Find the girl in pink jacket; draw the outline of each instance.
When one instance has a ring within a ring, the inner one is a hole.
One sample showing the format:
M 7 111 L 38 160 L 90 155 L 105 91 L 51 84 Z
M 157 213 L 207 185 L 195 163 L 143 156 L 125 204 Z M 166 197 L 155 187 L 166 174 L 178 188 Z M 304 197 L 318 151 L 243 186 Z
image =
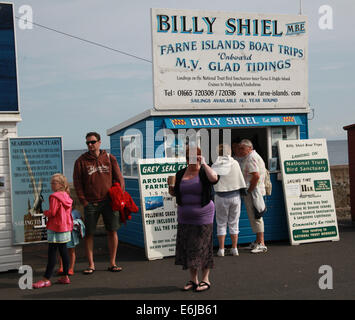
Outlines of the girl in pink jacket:
M 66 177 L 63 175 L 58 173 L 53 175 L 51 179 L 51 187 L 54 193 L 49 196 L 49 210 L 44 211 L 44 215 L 48 218 L 47 227 L 48 251 L 48 263 L 43 279 L 33 284 L 33 288 L 42 288 L 51 286 L 50 278 L 54 270 L 56 262 L 56 253 L 58 249 L 63 262 L 63 276 L 56 282 L 62 284 L 71 284 L 68 276 L 69 260 L 66 243 L 70 241 L 71 237 L 71 232 L 73 228 L 73 221 L 71 213 L 73 200 L 71 198 L 69 194 L 69 186 Z

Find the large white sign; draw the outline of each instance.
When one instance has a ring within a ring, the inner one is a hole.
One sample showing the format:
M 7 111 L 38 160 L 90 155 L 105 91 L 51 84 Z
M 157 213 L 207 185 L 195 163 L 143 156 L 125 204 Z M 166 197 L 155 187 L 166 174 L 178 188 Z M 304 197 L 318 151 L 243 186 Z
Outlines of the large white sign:
M 156 109 L 247 109 L 276 108 L 307 108 L 308 73 L 307 69 L 308 33 L 308 25 L 306 16 L 295 15 L 255 14 L 165 9 L 152 9 L 152 39 L 154 82 L 154 105 Z
M 300 140 L 278 141 L 280 160 L 280 164 L 283 180 L 283 187 L 289 230 L 291 244 L 295 244 L 319 241 L 339 240 L 336 212 L 332 187 L 328 156 L 326 141 L 325 139 L 311 139 L 309 140 Z
M 186 166 L 186 159 L 176 159 L 161 158 L 157 159 L 139 159 L 139 180 L 141 203 L 142 218 L 144 230 L 144 234 L 146 255 L 149 260 L 157 259 L 175 255 L 177 224 L 177 208 L 175 198 L 169 195 L 168 190 L 167 178 L 176 174 L 176 172 Z

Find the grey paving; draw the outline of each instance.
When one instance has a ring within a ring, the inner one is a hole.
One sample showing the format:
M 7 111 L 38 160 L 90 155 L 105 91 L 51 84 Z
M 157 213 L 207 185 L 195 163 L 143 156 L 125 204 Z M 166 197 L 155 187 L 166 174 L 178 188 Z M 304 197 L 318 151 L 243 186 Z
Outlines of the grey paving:
M 252 254 L 240 247 L 238 256 L 215 257 L 215 265 L 210 278 L 212 285 L 210 290 L 202 293 L 182 292 L 181 288 L 189 278 L 189 274 L 179 266 L 175 266 L 173 257 L 150 261 L 146 261 L 144 249 L 121 243 L 119 244 L 118 257 L 119 264 L 125 269 L 119 273 L 106 272 L 108 266 L 106 236 L 95 236 L 95 252 L 96 272 L 89 276 L 80 273 L 87 265 L 82 242 L 77 249 L 76 273 L 71 278 L 72 283 L 68 285 L 54 284 L 50 287 L 36 290 L 21 290 L 18 285 L 19 278 L 23 276 L 16 271 L 0 273 L 0 299 L 40 300 L 44 299 L 117 300 L 151 301 L 182 300 L 194 301 L 203 300 L 270 300 L 339 299 L 355 299 L 355 228 L 350 221 L 339 222 L 340 242 L 324 242 L 292 246 L 287 241 L 267 243 L 269 251 L 265 254 Z M 23 252 L 23 262 L 33 268 L 35 281 L 39 279 L 44 272 L 47 258 L 47 244 L 25 245 Z M 320 290 L 319 281 L 323 275 L 318 271 L 322 265 L 330 266 L 332 271 L 332 289 Z

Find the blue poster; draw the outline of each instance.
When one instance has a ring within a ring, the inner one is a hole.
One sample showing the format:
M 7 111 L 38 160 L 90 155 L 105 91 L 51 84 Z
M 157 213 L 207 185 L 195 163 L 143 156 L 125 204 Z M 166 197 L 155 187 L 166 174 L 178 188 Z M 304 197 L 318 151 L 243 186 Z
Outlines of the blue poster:
M 42 137 L 40 138 L 9 138 L 10 173 L 11 181 L 12 221 L 13 229 L 13 245 L 46 241 L 47 239 L 45 215 L 43 215 L 43 211 L 49 209 L 49 196 L 52 192 L 50 182 L 52 175 L 56 173 L 63 173 L 63 158 L 62 137 Z
M 12 4 L 6 4 L 0 3 L 0 112 L 19 112 L 18 101 L 17 73 L 16 64 L 15 37 L 13 10 Z

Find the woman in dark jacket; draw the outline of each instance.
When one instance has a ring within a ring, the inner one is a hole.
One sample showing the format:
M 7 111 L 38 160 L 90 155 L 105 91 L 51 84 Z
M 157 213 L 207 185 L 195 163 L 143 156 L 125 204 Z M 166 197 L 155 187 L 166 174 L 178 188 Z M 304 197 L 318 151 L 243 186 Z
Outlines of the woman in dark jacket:
M 185 285 L 183 290 L 187 291 L 192 289 L 198 292 L 208 290 L 210 286 L 209 276 L 210 270 L 214 266 L 213 259 L 213 249 L 212 236 L 213 232 L 214 204 L 211 198 L 212 189 L 212 185 L 218 182 L 218 176 L 206 163 L 201 153 L 201 149 L 197 147 L 191 147 L 186 149 L 186 158 L 188 166 L 176 173 L 176 179 L 175 186 L 169 186 L 169 193 L 177 198 L 178 209 L 177 218 L 178 222 L 175 264 L 182 265 L 184 270 L 189 269 L 191 278 Z M 198 281 L 198 270 L 202 269 L 202 282 Z

